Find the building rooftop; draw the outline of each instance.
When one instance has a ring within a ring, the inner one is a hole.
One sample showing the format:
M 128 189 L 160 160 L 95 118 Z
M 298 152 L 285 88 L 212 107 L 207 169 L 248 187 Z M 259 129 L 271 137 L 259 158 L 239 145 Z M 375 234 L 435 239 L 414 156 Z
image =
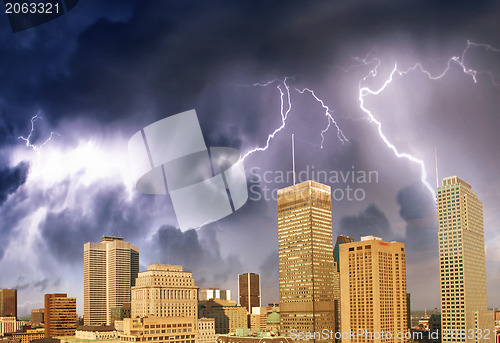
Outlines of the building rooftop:
M 94 325 L 96 326 L 88 325 L 84 325 L 82 326 L 78 326 L 76 330 L 80 331 L 99 332 L 106 332 L 113 331 L 115 330 L 114 326 L 110 325 L 112 326 L 100 325 L 101 326 Z
M 167 271 L 179 271 L 179 272 L 183 271 L 183 267 L 179 265 L 175 265 L 157 264 L 151 264 L 153 265 L 148 265 L 147 270 L 150 271 L 154 270 Z

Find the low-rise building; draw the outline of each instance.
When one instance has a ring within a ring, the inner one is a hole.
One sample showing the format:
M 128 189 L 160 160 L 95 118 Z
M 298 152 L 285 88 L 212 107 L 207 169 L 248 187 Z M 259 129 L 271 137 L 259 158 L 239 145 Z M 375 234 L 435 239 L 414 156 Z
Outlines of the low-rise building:
M 161 343 L 165 342 L 174 343 L 197 343 L 197 327 L 195 318 L 187 317 L 146 317 L 144 318 L 124 318 L 123 323 L 124 329 L 122 334 L 120 334 L 120 342 L 124 343 L 135 342 L 143 342 L 150 341 L 156 343 Z
M 224 334 L 235 333 L 237 329 L 248 328 L 247 312 L 246 308 L 235 304 L 235 301 L 227 301 L 216 299 L 211 299 L 211 300 L 199 302 L 199 313 L 200 317 L 215 318 L 215 332 L 218 334 Z
M 78 339 L 87 340 L 106 340 L 115 339 L 119 338 L 117 330 L 115 330 L 114 326 L 107 326 L 103 325 L 101 326 L 81 326 L 76 329 L 75 337 Z
M 34 340 L 41 339 L 45 337 L 45 331 L 44 327 L 39 329 L 29 329 L 25 332 L 18 332 L 12 333 L 12 338 L 17 339 L 19 339 L 20 343 L 29 343 L 33 341 Z
M 22 327 L 28 323 L 24 321 L 20 321 L 15 317 L 0 317 L 0 336 L 5 336 L 5 334 L 12 333 L 21 330 Z
M 216 339 L 215 326 L 215 319 L 213 318 L 201 318 L 199 319 L 198 320 L 198 342 L 201 343 L 215 343 Z

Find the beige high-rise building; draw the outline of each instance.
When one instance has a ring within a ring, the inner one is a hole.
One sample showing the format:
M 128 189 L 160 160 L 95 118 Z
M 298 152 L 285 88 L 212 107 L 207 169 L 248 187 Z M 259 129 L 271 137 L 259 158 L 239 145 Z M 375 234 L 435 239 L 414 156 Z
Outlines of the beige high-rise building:
M 131 287 L 135 285 L 135 281 L 139 271 L 139 248 L 134 246 L 120 238 L 109 236 L 103 236 L 100 243 L 89 242 L 84 245 L 84 321 L 85 325 L 90 325 L 111 324 L 111 309 L 120 306 L 131 301 Z
M 302 183 L 278 190 L 278 240 L 279 262 L 279 277 L 281 328 L 283 335 L 289 336 L 294 332 L 308 332 L 312 334 L 317 333 L 315 337 L 303 340 L 303 342 L 326 341 L 334 341 L 330 339 L 322 340 L 318 335 L 324 330 L 334 330 L 335 325 L 334 306 L 334 271 L 331 202 L 331 192 L 330 187 L 314 181 L 307 181 Z
M 195 283 L 192 273 L 183 271 L 182 266 L 154 264 L 148 266 L 148 270 L 139 274 L 136 282 L 136 286 L 132 288 L 131 318 L 152 316 L 163 317 L 174 317 L 181 316 L 194 318 L 198 318 L 198 305 L 197 296 L 198 288 Z
M 469 184 L 454 175 L 443 179 L 442 186 L 437 188 L 437 200 L 439 227 L 440 288 L 441 292 L 441 316 L 442 342 L 493 342 L 495 334 L 493 312 L 487 310 L 486 275 L 483 212 L 482 204 L 478 197 Z
M 343 343 L 358 342 L 362 343 L 377 342 L 407 342 L 407 300 L 405 250 L 403 243 L 395 242 L 388 243 L 377 237 L 365 236 L 358 242 L 343 243 L 339 246 L 340 256 L 341 304 L 341 330 Z M 349 335 L 350 332 L 356 332 L 354 336 Z

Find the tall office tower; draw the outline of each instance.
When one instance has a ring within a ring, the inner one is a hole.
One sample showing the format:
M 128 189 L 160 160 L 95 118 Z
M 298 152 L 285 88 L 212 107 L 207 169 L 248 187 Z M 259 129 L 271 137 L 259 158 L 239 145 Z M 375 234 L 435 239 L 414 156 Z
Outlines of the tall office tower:
M 278 236 L 281 330 L 284 335 L 289 336 L 292 329 L 298 332 L 320 332 L 324 329 L 331 331 L 334 327 L 334 268 L 330 187 L 314 181 L 308 181 L 285 188 L 278 191 Z M 303 342 L 319 341 L 317 337 Z
M 341 333 L 360 332 L 356 336 L 342 337 L 342 343 L 359 342 L 407 342 L 404 336 L 407 331 L 407 307 L 406 270 L 404 244 L 397 242 L 386 243 L 377 237 L 365 236 L 358 242 L 345 243 L 340 245 L 341 310 Z M 390 332 L 391 336 L 380 336 L 382 332 L 386 333 Z M 362 334 L 359 330 L 364 330 L 365 334 Z
M 469 184 L 455 176 L 443 179 L 442 186 L 437 188 L 437 201 L 439 225 L 439 246 L 442 334 L 443 342 L 490 342 L 494 334 L 493 312 L 487 310 L 485 252 L 482 204 Z M 466 332 L 465 338 L 450 334 L 446 336 L 446 332 Z M 486 330 L 490 330 L 489 340 L 484 338 Z M 477 331 L 481 336 L 468 333 Z
M 251 313 L 253 307 L 261 307 L 261 300 L 260 295 L 261 291 L 260 282 L 260 275 L 255 273 L 245 273 L 238 275 L 238 280 L 239 304 L 247 309 L 248 313 Z
M 119 307 L 126 303 L 131 301 L 131 287 L 135 285 L 135 281 L 139 271 L 139 248 L 134 246 L 120 238 L 109 236 L 103 236 L 100 243 L 89 242 L 84 245 L 84 319 L 85 325 L 111 324 L 111 309 L 115 307 Z
M 192 273 L 183 271 L 182 266 L 153 264 L 148 266 L 147 271 L 139 273 L 136 284 L 132 289 L 131 318 L 152 316 L 161 317 L 177 317 L 182 316 L 187 317 L 198 318 L 198 308 L 197 293 L 198 289 L 193 278 Z
M 0 317 L 17 317 L 17 289 L 0 289 Z
M 340 245 L 346 243 L 354 242 L 354 238 L 344 235 L 338 235 L 336 241 L 333 252 L 334 262 L 334 302 L 335 324 L 335 332 L 339 332 L 341 328 L 341 308 L 340 301 L 341 303 L 340 280 L 340 259 L 339 255 L 340 249 Z
M 76 307 L 76 298 L 68 298 L 66 294 L 45 294 L 44 298 L 45 302 L 44 314 L 45 336 L 47 338 L 66 336 L 75 336 L 77 318 Z

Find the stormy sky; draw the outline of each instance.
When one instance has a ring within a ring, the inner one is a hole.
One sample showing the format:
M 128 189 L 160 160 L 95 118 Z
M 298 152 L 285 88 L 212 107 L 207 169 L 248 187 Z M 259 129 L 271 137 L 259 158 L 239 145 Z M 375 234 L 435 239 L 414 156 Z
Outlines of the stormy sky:
M 440 307 L 437 256 L 437 221 L 434 194 L 436 181 L 434 150 L 438 154 L 439 177 L 457 175 L 470 183 L 483 202 L 485 230 L 489 307 L 500 307 L 500 294 L 494 292 L 500 282 L 500 179 L 500 65 L 500 6 L 494 1 L 424 1 L 418 0 L 336 1 L 171 1 L 85 0 L 64 16 L 39 26 L 13 34 L 8 18 L 0 14 L 0 288 L 17 288 L 20 316 L 43 305 L 43 293 L 63 292 L 78 298 L 78 313 L 83 314 L 83 244 L 113 233 L 139 246 L 141 271 L 153 263 L 180 264 L 193 273 L 198 287 L 231 288 L 236 299 L 237 273 L 261 272 L 263 304 L 278 300 L 277 216 L 276 189 L 291 185 L 290 135 L 296 134 L 296 166 L 300 181 L 313 178 L 332 186 L 333 235 L 373 235 L 406 243 L 408 288 L 414 309 Z M 180 231 L 169 196 L 144 195 L 134 191 L 127 151 L 127 140 L 141 128 L 157 120 L 190 109 L 196 109 L 207 146 L 224 146 L 238 149 L 242 154 L 266 145 L 269 135 L 282 126 L 282 115 L 286 115 L 285 127 L 276 132 L 267 150 L 252 153 L 244 160 L 250 200 L 234 214 L 196 230 Z M 398 158 L 388 145 L 412 158 Z M 327 106 L 335 124 L 324 112 Z

